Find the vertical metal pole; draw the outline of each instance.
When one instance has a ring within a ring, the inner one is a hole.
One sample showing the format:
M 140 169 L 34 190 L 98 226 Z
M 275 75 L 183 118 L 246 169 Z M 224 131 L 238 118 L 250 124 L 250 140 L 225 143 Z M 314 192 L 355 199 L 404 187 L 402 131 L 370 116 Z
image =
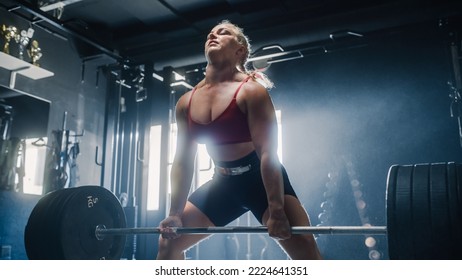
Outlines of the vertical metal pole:
M 458 127 L 459 133 L 459 137 L 461 148 L 462 146 L 462 125 L 460 105 L 459 106 L 458 102 L 460 98 L 460 92 L 462 89 L 462 80 L 460 66 L 460 58 L 457 43 L 456 45 L 453 41 L 450 46 L 452 62 L 455 84 L 454 97 L 453 97 L 455 102 L 457 113 Z
M 111 182 L 110 184 L 112 193 L 115 193 L 118 185 L 119 171 L 118 169 L 119 155 L 120 131 L 120 123 L 121 105 L 122 89 L 122 85 L 120 82 L 118 85 L 115 106 L 116 104 L 115 121 L 115 126 L 113 130 L 114 133 L 113 138 L 112 152 L 113 156 L 112 163 Z
M 455 84 L 457 89 L 460 90 L 462 89 L 462 79 L 460 67 L 460 61 L 461 57 L 459 55 L 458 46 L 454 43 L 452 43 L 450 47 L 451 51 L 452 62 L 453 67 Z

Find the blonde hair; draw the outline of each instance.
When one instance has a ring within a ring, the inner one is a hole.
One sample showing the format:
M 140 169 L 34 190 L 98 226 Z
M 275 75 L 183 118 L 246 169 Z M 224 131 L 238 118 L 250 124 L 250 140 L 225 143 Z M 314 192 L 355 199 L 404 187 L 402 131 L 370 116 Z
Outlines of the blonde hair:
M 222 20 L 218 25 L 222 24 L 231 25 L 235 30 L 238 43 L 239 43 L 245 47 L 246 52 L 242 59 L 237 66 L 238 70 L 250 76 L 255 80 L 264 86 L 265 88 L 270 89 L 274 87 L 273 82 L 263 73 L 259 71 L 249 69 L 247 66 L 251 51 L 251 47 L 250 40 L 245 34 L 243 28 L 242 28 L 228 20 Z

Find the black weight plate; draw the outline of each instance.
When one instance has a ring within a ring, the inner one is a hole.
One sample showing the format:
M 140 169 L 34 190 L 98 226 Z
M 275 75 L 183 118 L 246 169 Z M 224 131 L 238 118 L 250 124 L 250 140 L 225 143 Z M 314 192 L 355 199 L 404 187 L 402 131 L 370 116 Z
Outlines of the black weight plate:
M 107 189 L 97 186 L 86 186 L 82 187 L 57 190 L 49 193 L 40 199 L 32 211 L 25 229 L 24 241 L 27 255 L 29 259 L 55 260 L 64 259 L 119 259 L 123 252 L 125 241 L 125 236 L 108 236 L 102 241 L 98 241 L 95 236 L 95 229 L 98 224 L 104 224 L 108 227 L 122 228 L 126 226 L 126 222 L 122 207 L 116 197 Z M 97 198 L 97 203 L 93 200 L 94 207 L 88 208 L 89 197 Z
M 398 235 L 394 234 L 395 230 L 394 218 L 395 212 L 395 205 L 394 201 L 396 181 L 396 171 L 399 167 L 398 165 L 394 165 L 389 168 L 386 185 L 386 210 L 387 232 L 387 239 L 389 255 L 389 258 L 394 258 L 393 251 L 397 246 L 396 241 L 397 236 Z
M 387 184 L 387 222 L 389 253 L 390 259 L 461 259 L 462 249 L 462 213 L 460 207 L 462 199 L 461 189 L 462 167 L 453 163 L 434 163 L 432 164 L 423 164 L 400 166 L 395 165 L 390 168 Z
M 457 179 L 456 188 L 455 190 L 456 194 L 456 201 L 457 209 L 453 209 L 456 217 L 456 222 L 461 232 L 462 230 L 462 164 L 456 164 L 456 173 L 455 175 Z M 462 259 L 462 248 L 457 252 L 457 259 Z M 458 235 L 459 246 L 461 246 L 462 247 L 462 234 Z
M 395 253 L 399 245 L 399 233 L 397 233 L 398 227 L 395 221 L 396 217 L 396 205 L 395 201 L 396 187 L 397 173 L 400 166 L 398 165 L 394 165 L 389 168 L 387 179 L 386 196 L 387 232 L 388 245 L 389 257 L 396 260 L 397 256 Z
M 107 236 L 102 240 L 97 240 L 95 236 L 95 230 L 97 225 L 103 225 L 109 228 L 123 228 L 127 225 L 123 209 L 118 200 L 110 191 L 102 187 L 96 186 L 85 186 L 77 188 L 77 190 L 62 212 L 61 223 L 59 229 L 59 239 L 61 243 L 64 259 L 120 259 L 124 249 L 126 236 Z
M 447 168 L 448 196 L 448 203 L 450 223 L 450 241 L 451 239 L 449 258 L 452 259 L 462 259 L 462 225 L 461 210 L 458 191 L 460 187 L 461 182 L 458 178 L 460 177 L 461 171 L 458 164 L 452 162 L 448 164 Z
M 44 195 L 37 203 L 32 210 L 27 222 L 24 233 L 24 241 L 26 253 L 29 259 L 39 259 L 41 250 L 41 242 L 39 242 L 40 238 L 39 236 L 40 232 L 40 227 L 41 219 L 44 209 L 48 204 L 45 200 L 49 197 Z
M 409 259 L 413 257 L 413 237 L 412 230 L 409 226 L 412 221 L 412 210 L 410 201 L 412 196 L 412 178 L 413 166 L 401 166 L 397 169 L 396 182 L 394 194 L 394 209 L 393 220 L 395 233 L 400 233 L 395 238 L 396 247 L 394 251 L 398 254 L 391 254 L 390 257 L 396 259 Z
M 60 212 L 56 210 L 63 202 L 61 197 L 64 190 L 57 191 L 54 191 L 47 194 L 40 199 L 32 211 L 25 228 L 24 240 L 26 252 L 29 259 L 58 259 L 59 245 L 56 242 L 56 221 L 58 221 Z
M 447 165 L 447 163 L 437 163 L 431 164 L 430 175 L 430 188 L 431 222 L 428 227 L 431 229 L 432 237 L 427 243 L 429 251 L 431 251 L 433 255 L 430 259 L 447 259 L 450 257 L 451 247 L 450 228 L 451 228 L 449 216 L 448 199 Z
M 431 258 L 431 252 L 428 251 L 427 246 L 429 240 L 431 240 L 431 232 L 429 229 L 430 225 L 429 222 L 431 218 L 430 215 L 429 186 L 430 166 L 429 164 L 419 164 L 414 166 L 414 169 L 412 177 L 412 197 L 410 203 L 412 203 L 412 222 L 409 226 L 413 232 L 413 246 L 412 251 L 413 255 L 411 259 L 426 259 Z

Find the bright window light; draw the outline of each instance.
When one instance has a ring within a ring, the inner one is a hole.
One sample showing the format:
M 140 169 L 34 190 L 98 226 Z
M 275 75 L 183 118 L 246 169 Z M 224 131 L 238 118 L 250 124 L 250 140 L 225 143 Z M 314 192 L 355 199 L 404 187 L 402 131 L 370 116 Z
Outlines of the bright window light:
M 203 144 L 199 144 L 198 146 L 197 161 L 197 166 L 198 172 L 196 173 L 197 175 L 197 184 L 196 182 L 197 187 L 201 186 L 202 185 L 211 179 L 213 175 L 215 166 L 206 149 L 206 146 Z
M 159 193 L 160 195 L 160 180 L 161 146 L 161 125 L 157 125 L 150 128 L 150 140 L 148 174 L 148 187 L 147 196 L 148 194 L 147 203 L 147 210 L 159 210 L 160 200 Z
M 25 175 L 23 179 L 23 189 L 24 193 L 28 194 L 32 194 L 41 195 L 43 191 L 43 183 L 45 171 L 46 147 L 45 145 L 38 146 L 31 143 L 40 141 L 47 144 L 47 139 L 42 137 L 43 141 L 37 138 L 25 139 L 26 148 L 25 146 L 25 151 L 24 165 Z
M 281 163 L 283 162 L 282 149 L 282 125 L 281 110 L 276 110 L 275 113 L 276 113 L 278 132 L 278 146 L 277 151 L 279 159 Z

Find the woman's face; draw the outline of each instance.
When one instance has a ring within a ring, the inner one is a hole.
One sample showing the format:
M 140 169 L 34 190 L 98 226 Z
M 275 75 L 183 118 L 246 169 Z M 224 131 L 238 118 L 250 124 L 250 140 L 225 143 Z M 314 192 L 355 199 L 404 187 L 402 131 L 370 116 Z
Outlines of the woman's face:
M 234 27 L 230 24 L 220 24 L 215 26 L 208 35 L 205 45 L 205 53 L 208 58 L 212 57 L 214 53 L 219 53 L 221 57 L 226 57 L 233 58 L 237 59 L 240 53 L 242 53 L 241 49 L 244 49 L 243 45 L 238 42 L 237 37 L 237 32 Z

